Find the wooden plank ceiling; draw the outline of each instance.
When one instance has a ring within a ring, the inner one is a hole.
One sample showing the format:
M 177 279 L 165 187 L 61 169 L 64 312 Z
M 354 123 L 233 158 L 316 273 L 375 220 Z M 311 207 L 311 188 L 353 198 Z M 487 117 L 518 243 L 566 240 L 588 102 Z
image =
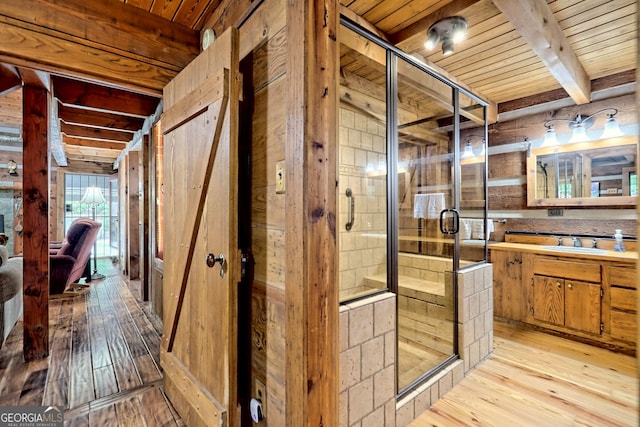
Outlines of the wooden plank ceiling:
M 0 137 L 8 139 L 19 137 L 22 116 L 20 89 L 26 79 L 47 79 L 31 70 L 47 71 L 52 77 L 52 89 L 59 119 L 52 127 L 59 135 L 58 158 L 111 163 L 142 126 L 144 119 L 154 112 L 160 98 L 162 87 L 198 53 L 199 32 L 206 28 L 218 29 L 238 22 L 259 4 L 259 0 L 77 0 L 4 0 L 0 5 Z M 607 79 L 615 86 L 635 82 L 637 42 L 637 4 L 635 0 L 364 0 L 340 0 L 343 14 L 367 27 L 395 45 L 437 67 L 500 107 L 526 99 L 542 99 L 551 92 L 557 97 L 571 97 L 577 105 L 588 102 L 592 95 L 592 80 Z M 428 27 L 441 18 L 455 15 L 466 17 L 468 25 L 467 37 L 456 46 L 453 54 L 445 56 L 439 47 L 429 52 L 424 45 Z M 358 65 L 351 63 L 341 76 L 343 83 L 357 84 Z M 46 49 L 57 40 L 62 49 Z M 343 55 L 353 55 L 352 51 L 342 48 Z M 33 38 L 41 43 L 28 43 Z

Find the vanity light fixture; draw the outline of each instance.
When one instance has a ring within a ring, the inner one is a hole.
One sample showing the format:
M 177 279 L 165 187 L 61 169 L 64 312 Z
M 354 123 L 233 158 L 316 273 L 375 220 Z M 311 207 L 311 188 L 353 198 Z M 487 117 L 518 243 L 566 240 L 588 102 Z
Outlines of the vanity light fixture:
M 588 141 L 590 139 L 585 131 L 592 126 L 596 115 L 606 112 L 607 120 L 600 138 L 603 139 L 616 137 L 624 135 L 614 117 L 619 111 L 615 108 L 606 108 L 596 112 L 585 118 L 579 114 L 573 119 L 560 119 L 562 118 L 548 120 L 544 124 L 546 131 L 542 146 L 550 146 L 558 144 L 553 122 L 558 121 L 564 121 L 569 122 L 568 127 L 574 130 L 569 143 Z
M 433 50 L 440 41 L 442 42 L 442 51 L 444 55 L 448 55 L 454 52 L 454 44 L 457 43 L 465 38 L 467 27 L 467 23 L 465 18 L 460 16 L 454 16 L 441 19 L 430 26 L 427 32 L 427 38 L 425 42 L 425 48 L 428 50 Z
M 467 159 L 477 157 L 485 157 L 485 138 L 481 136 L 477 135 L 468 135 L 466 139 L 465 147 L 461 155 L 461 159 Z M 472 141 L 473 137 L 481 140 L 481 149 L 477 156 L 473 150 L 473 146 Z
M 461 155 L 461 159 L 466 159 L 475 157 L 473 152 L 473 148 L 470 140 L 468 138 L 464 149 L 464 150 Z

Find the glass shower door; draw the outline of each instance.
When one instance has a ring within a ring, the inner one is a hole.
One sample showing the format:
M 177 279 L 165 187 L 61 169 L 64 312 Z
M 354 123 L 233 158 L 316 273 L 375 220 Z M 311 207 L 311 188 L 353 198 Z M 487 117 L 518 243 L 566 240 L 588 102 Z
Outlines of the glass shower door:
M 398 179 L 397 224 L 398 248 L 397 253 L 398 343 L 398 391 L 403 390 L 456 355 L 454 264 L 456 214 L 452 209 L 456 204 L 453 172 L 454 148 L 454 110 L 451 87 L 402 59 L 397 57 L 397 95 L 395 99 L 397 130 L 397 175 Z

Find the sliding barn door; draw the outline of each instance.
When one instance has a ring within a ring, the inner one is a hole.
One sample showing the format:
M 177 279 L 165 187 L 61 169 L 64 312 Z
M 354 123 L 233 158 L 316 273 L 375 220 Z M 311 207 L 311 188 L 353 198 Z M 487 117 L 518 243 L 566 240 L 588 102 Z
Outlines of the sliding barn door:
M 238 68 L 238 30 L 232 29 L 226 32 L 167 85 L 164 90 L 164 112 L 161 123 L 164 135 L 164 185 L 166 232 L 164 264 L 164 327 L 161 356 L 166 394 L 188 426 L 239 426 L 237 395 L 237 286 L 240 279 L 240 260 L 237 241 L 237 136 L 240 78 Z

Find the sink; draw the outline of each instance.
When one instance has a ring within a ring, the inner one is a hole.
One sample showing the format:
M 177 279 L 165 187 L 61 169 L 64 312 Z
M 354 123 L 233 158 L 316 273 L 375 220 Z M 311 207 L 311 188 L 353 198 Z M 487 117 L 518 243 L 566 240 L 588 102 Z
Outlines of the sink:
M 601 249 L 584 247 L 562 246 L 542 246 L 543 249 L 561 252 L 577 253 L 594 254 L 604 254 L 608 251 Z

